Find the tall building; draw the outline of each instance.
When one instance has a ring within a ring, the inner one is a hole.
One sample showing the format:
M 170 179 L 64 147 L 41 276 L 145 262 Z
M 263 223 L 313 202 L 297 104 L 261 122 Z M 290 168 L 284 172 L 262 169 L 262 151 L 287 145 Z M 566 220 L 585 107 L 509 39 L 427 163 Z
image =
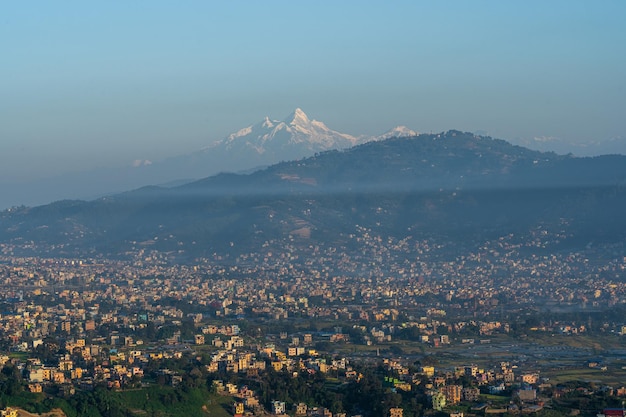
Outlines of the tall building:
M 446 385 L 441 388 L 442 392 L 446 398 L 446 403 L 451 404 L 456 404 L 461 401 L 462 387 L 461 385 Z
M 62 331 L 69 333 L 71 332 L 71 322 L 69 321 L 63 321 L 61 327 Z

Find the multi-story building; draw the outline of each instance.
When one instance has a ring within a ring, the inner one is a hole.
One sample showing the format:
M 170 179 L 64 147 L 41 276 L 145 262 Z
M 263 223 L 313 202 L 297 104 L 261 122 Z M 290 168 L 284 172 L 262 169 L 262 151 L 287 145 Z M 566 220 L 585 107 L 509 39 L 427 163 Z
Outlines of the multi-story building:
M 281 415 L 285 413 L 286 409 L 285 402 L 279 401 L 272 401 L 272 413 L 276 415 Z
M 403 409 L 401 408 L 390 408 L 389 413 L 389 417 L 403 417 Z
M 460 385 L 446 385 L 441 388 L 441 392 L 445 395 L 446 399 L 446 403 L 451 404 L 458 404 L 461 400 L 461 396 L 463 387 Z
M 462 389 L 462 399 L 466 401 L 470 401 L 471 402 L 476 401 L 479 399 L 480 391 L 478 388 L 467 387 Z
M 446 397 L 442 392 L 438 391 L 431 396 L 432 405 L 434 410 L 438 411 L 442 411 L 443 409 L 446 405 Z
M 233 405 L 233 413 L 234 417 L 239 417 L 243 416 L 244 410 L 244 403 L 240 402 L 235 402 Z

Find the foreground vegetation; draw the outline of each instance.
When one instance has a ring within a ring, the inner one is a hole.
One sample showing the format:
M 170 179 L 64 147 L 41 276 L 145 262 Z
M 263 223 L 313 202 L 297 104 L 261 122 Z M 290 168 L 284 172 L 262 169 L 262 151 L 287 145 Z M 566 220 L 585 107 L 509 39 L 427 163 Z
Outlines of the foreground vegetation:
M 275 371 L 271 368 L 253 377 L 237 373 L 208 373 L 200 368 L 187 366 L 178 370 L 184 372 L 182 382 L 175 386 L 155 382 L 125 389 L 112 389 L 98 385 L 92 390 L 80 390 L 69 392 L 49 387 L 44 393 L 32 393 L 27 391 L 18 369 L 10 364 L 5 366 L 0 373 L 0 407 L 18 407 L 33 413 L 43 413 L 60 408 L 67 417 L 79 417 L 204 416 L 231 416 L 233 402 L 242 400 L 226 394 L 216 392 L 215 380 L 254 390 L 260 401 L 256 416 L 271 408 L 272 401 L 279 400 L 291 405 L 300 403 L 326 408 L 333 413 L 344 413 L 348 415 L 385 416 L 392 407 L 402 407 L 406 417 L 447 415 L 433 409 L 428 393 L 429 377 L 413 381 L 413 390 L 396 389 L 385 381 L 399 375 L 380 362 L 359 365 L 358 378 L 350 380 L 341 375 L 303 372 Z M 549 400 L 549 405 L 536 413 L 538 417 L 569 416 L 574 410 L 584 416 L 593 416 L 604 408 L 621 406 L 621 399 L 600 385 L 579 380 L 583 374 L 571 373 L 541 389 L 541 396 Z M 481 388 L 480 401 L 494 408 L 505 408 L 513 404 L 522 404 L 515 394 L 520 385 L 514 384 L 498 395 L 488 394 L 485 387 Z M 463 402 L 447 407 L 444 411 L 461 411 L 470 415 L 483 415 L 486 411 L 473 409 L 476 402 Z M 461 377 L 451 383 L 462 384 L 466 380 Z M 432 360 L 425 357 L 424 364 Z M 577 379 L 565 381 L 569 377 Z

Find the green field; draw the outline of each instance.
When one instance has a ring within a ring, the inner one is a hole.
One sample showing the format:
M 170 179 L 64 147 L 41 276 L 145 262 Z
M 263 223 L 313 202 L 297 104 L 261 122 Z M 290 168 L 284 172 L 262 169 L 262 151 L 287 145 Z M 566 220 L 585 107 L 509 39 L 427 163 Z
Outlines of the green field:
M 117 393 L 125 406 L 138 416 L 183 416 L 187 417 L 200 416 L 226 417 L 231 416 L 229 412 L 233 403 L 233 397 L 210 394 L 205 389 L 193 389 L 186 392 L 168 387 L 154 387 Z
M 580 381 L 600 383 L 604 385 L 609 385 L 617 387 L 622 386 L 626 383 L 626 370 L 611 370 L 603 371 L 596 369 L 587 368 L 585 369 L 580 369 L 557 371 L 548 371 L 543 373 L 543 376 L 549 377 L 552 385 L 558 384 L 571 381 Z

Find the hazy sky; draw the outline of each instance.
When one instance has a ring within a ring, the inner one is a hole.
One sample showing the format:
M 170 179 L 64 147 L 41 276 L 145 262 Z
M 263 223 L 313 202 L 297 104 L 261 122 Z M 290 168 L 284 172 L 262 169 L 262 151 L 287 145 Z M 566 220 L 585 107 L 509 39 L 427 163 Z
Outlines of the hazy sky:
M 361 1 L 149 1 L 86 1 L 5 2 L 0 7 L 0 181 L 19 181 L 62 172 L 111 165 L 128 165 L 135 159 L 157 159 L 196 150 L 267 115 L 280 120 L 298 107 L 331 128 L 350 134 L 379 134 L 400 123 L 422 132 L 454 129 L 483 132 L 512 141 L 548 137 L 577 142 L 623 137 L 626 125 L 626 1 L 414 1 L 375 2 Z

